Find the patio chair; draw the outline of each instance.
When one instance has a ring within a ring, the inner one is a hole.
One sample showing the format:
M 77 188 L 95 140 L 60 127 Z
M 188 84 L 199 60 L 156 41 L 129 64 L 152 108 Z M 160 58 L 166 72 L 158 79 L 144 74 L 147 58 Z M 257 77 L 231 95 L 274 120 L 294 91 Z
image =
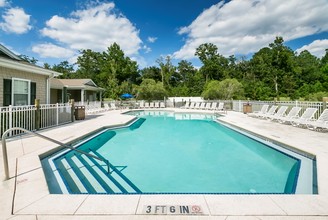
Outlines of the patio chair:
M 190 104 L 191 103 L 187 101 L 184 106 L 180 107 L 183 109 L 188 109 Z
M 217 102 L 213 102 L 210 109 L 208 110 L 216 110 L 217 108 Z
M 108 104 L 109 103 L 104 103 L 104 110 L 107 111 L 111 110 L 111 109 Z
M 211 104 L 211 102 L 207 102 L 204 109 L 209 110 L 211 107 L 212 102 Z
M 160 108 L 165 108 L 165 103 L 164 102 L 160 102 Z
M 263 113 L 259 113 L 258 116 L 260 118 L 266 119 L 266 118 L 275 114 L 278 107 L 277 105 L 272 105 L 267 112 Z
M 110 103 L 110 108 L 113 110 L 117 109 L 116 104 L 113 102 Z
M 278 120 L 278 118 L 285 116 L 286 112 L 288 108 L 288 106 L 281 106 L 276 113 L 272 115 L 268 115 L 267 118 L 267 119 L 274 120 Z
M 145 102 L 144 106 L 145 108 L 149 108 L 150 107 L 149 102 Z
M 219 104 L 215 110 L 218 112 L 220 112 L 227 113 L 227 112 L 224 106 L 224 102 L 219 102 Z
M 193 109 L 194 108 L 196 103 L 195 102 L 191 102 L 188 108 L 189 109 Z
M 324 129 L 328 129 L 328 109 L 325 109 L 321 114 L 317 120 L 309 120 L 306 125 L 308 129 L 313 130 L 315 130 L 320 129 L 320 130 Z
M 283 116 L 282 116 L 275 118 L 279 123 L 284 123 L 288 121 L 289 119 L 294 118 L 299 116 L 299 112 L 301 111 L 301 107 L 293 107 L 289 112 L 287 115 Z
M 141 101 L 139 104 L 139 108 L 145 108 L 144 103 L 144 101 Z
M 205 109 L 205 107 L 206 103 L 204 102 L 202 102 L 199 108 L 201 109 Z
M 150 108 L 154 108 L 154 102 L 150 102 L 149 106 Z
M 253 113 L 249 113 L 248 116 L 255 117 L 259 117 L 259 115 L 264 114 L 268 111 L 269 107 L 269 106 L 268 104 L 264 104 L 261 109 L 260 111 L 254 111 Z
M 201 103 L 199 102 L 195 103 L 195 104 L 193 108 L 194 109 L 200 109 L 200 107 Z
M 155 108 L 159 108 L 160 106 L 159 107 L 159 102 L 155 102 L 154 105 Z
M 304 113 L 303 113 L 301 117 L 293 117 L 287 120 L 292 126 L 301 126 L 306 125 L 309 121 L 313 119 L 314 115 L 318 110 L 317 108 L 307 108 Z

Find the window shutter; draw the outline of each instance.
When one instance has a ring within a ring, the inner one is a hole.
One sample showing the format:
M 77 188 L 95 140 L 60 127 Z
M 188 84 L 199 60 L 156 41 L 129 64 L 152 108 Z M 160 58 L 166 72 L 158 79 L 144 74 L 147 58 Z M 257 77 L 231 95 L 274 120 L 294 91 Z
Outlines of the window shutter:
M 36 95 L 36 84 L 35 82 L 31 82 L 31 86 L 30 89 L 31 87 L 30 96 L 30 100 L 31 98 L 30 103 L 32 105 L 36 104 L 35 103 Z
M 12 100 L 11 101 L 12 95 L 12 80 L 10 79 L 4 79 L 3 84 L 4 88 L 3 89 L 3 106 L 8 106 L 12 104 L 11 102 Z

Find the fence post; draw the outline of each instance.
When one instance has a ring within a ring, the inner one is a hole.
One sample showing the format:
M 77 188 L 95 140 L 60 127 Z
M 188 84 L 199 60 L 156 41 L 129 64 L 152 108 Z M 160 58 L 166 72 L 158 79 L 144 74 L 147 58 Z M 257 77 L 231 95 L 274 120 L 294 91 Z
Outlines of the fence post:
M 36 109 L 35 114 L 35 126 L 36 130 L 39 130 L 40 129 L 41 121 L 41 114 L 40 105 L 40 101 L 39 99 L 35 99 L 35 105 Z
M 13 110 L 12 105 L 9 105 L 9 110 L 8 108 L 9 112 L 9 116 L 8 125 L 8 129 L 11 129 L 13 126 L 12 127 L 13 123 Z M 9 134 L 9 136 L 12 136 L 13 132 L 12 134 L 12 130 Z
M 59 123 L 59 105 L 60 104 L 56 103 L 56 123 L 57 127 Z
M 75 114 L 74 115 L 75 107 L 74 99 L 70 99 L 71 109 L 71 121 L 74 122 L 74 118 Z
M 323 109 L 324 111 L 327 107 L 328 97 L 323 97 L 323 101 L 322 99 L 323 103 Z

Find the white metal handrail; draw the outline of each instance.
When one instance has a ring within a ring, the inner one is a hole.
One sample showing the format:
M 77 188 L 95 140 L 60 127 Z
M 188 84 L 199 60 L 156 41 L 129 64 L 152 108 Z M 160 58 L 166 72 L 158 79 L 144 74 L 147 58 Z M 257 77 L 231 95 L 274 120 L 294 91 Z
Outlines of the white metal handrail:
M 58 144 L 63 147 L 73 150 L 77 152 L 104 162 L 106 163 L 107 167 L 107 172 L 110 173 L 110 168 L 109 161 L 105 159 L 99 157 L 80 150 L 65 144 L 53 139 L 48 137 L 23 128 L 15 127 L 14 127 L 5 131 L 2 136 L 2 146 L 3 156 L 5 175 L 5 180 L 8 180 L 9 178 L 9 170 L 8 159 L 6 143 L 6 137 L 8 133 L 14 130 L 19 130 L 42 138 L 52 142 Z

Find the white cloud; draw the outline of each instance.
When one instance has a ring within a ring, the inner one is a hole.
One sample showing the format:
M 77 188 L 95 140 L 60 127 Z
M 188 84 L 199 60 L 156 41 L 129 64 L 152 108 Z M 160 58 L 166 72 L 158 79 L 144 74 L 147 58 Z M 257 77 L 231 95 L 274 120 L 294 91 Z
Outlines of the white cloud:
M 148 37 L 147 40 L 148 42 L 153 43 L 157 40 L 157 37 Z
M 52 38 L 62 45 L 66 45 L 71 50 L 91 49 L 95 51 L 105 51 L 109 46 L 115 42 L 119 45 L 126 55 L 136 55 L 142 46 L 142 42 L 139 36 L 139 32 L 133 24 L 124 16 L 114 10 L 114 3 L 102 3 L 92 7 L 90 6 L 86 9 L 72 12 L 70 17 L 66 18 L 56 15 L 46 22 L 46 27 L 41 30 L 42 35 Z
M 325 40 L 316 40 L 312 42 L 312 43 L 308 45 L 304 45 L 304 46 L 296 50 L 297 53 L 300 53 L 305 50 L 308 50 L 311 54 L 316 56 L 320 58 L 324 56 L 326 53 L 326 51 L 324 50 L 328 49 L 328 39 L 323 39 Z
M 2 17 L 4 21 L 5 22 L 0 23 L 0 28 L 6 32 L 11 33 L 22 34 L 27 32 L 33 27 L 29 25 L 30 19 L 30 15 L 29 15 L 25 13 L 24 9 L 20 8 L 11 8 L 7 10 L 6 10 Z
M 318 33 L 328 31 L 328 12 L 328 4 L 327 0 L 318 0 L 314 1 L 302 0 L 265 0 L 261 1 L 251 0 L 233 0 L 225 4 L 223 1 L 202 12 L 189 26 L 180 28 L 178 34 L 187 34 L 187 39 L 182 48 L 174 53 L 174 57 L 178 59 L 189 59 L 194 57 L 195 50 L 200 44 L 207 43 L 212 43 L 218 46 L 220 53 L 226 56 L 238 53 L 243 54 L 254 52 L 274 41 L 276 36 L 281 36 L 287 41 Z
M 7 5 L 7 1 L 5 0 L 0 0 L 0 7 L 3 7 Z
M 61 47 L 58 46 L 50 43 L 46 43 L 44 44 L 39 44 L 32 47 L 32 51 L 40 55 L 40 57 L 47 58 L 51 57 L 52 58 L 69 58 L 73 56 L 74 56 L 75 52 L 72 50 Z

